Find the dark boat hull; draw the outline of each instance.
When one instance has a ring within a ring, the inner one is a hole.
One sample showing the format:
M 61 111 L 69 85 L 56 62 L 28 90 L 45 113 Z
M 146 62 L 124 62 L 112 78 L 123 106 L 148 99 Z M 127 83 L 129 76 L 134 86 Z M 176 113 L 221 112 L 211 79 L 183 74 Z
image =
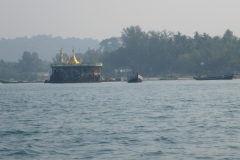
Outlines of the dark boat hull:
M 143 80 L 142 76 L 138 75 L 139 76 L 133 76 L 129 78 L 127 82 L 130 83 L 136 83 L 144 81 Z
M 196 80 L 232 80 L 234 76 L 234 74 L 228 74 L 230 75 L 226 75 L 212 76 L 194 76 L 193 78 Z

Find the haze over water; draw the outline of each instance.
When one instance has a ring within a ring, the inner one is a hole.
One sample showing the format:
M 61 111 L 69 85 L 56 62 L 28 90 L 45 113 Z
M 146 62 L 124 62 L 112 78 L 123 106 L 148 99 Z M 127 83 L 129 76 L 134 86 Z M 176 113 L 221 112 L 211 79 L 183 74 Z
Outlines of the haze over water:
M 59 84 L 0 84 L 0 159 L 240 159 L 240 128 L 239 124 L 240 112 L 239 94 L 240 80 L 218 81 L 197 81 L 191 80 L 179 81 L 146 81 L 136 84 L 129 84 L 125 82 L 99 83 Z

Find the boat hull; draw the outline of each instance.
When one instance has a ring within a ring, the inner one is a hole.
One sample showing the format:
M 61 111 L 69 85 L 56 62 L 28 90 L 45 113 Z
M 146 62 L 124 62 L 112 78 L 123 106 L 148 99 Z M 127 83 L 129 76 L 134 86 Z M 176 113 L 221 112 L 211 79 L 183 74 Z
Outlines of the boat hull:
M 196 80 L 232 80 L 234 76 L 234 74 L 228 74 L 230 75 L 226 75 L 212 76 L 194 76 L 193 78 Z
M 142 76 L 138 75 L 139 76 L 133 76 L 129 78 L 127 82 L 130 83 L 136 83 L 144 81 L 143 80 Z

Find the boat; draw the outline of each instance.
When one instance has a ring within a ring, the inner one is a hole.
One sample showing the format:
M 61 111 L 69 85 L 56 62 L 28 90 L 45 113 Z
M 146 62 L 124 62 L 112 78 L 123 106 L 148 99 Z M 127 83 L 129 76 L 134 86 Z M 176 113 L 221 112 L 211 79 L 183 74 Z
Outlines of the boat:
M 26 83 L 24 81 L 20 81 L 8 80 L 4 80 L 0 79 L 0 83 L 8 84 L 11 83 Z
M 232 80 L 234 76 L 234 74 L 227 74 L 223 75 L 214 76 L 210 75 L 201 75 L 193 76 L 193 79 L 198 80 Z
M 139 73 L 138 71 L 135 76 L 134 74 L 128 78 L 127 82 L 130 83 L 136 83 L 144 81 L 143 80 L 143 78 Z

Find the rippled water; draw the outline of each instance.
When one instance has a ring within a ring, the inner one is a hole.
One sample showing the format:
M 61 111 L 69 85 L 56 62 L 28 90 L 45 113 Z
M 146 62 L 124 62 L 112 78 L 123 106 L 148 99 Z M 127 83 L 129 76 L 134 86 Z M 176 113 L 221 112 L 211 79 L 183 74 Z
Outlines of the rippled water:
M 0 159 L 121 159 L 240 159 L 240 80 L 224 81 L 201 81 L 188 80 L 184 81 L 146 81 L 142 83 L 134 84 L 129 84 L 125 82 L 65 84 L 0 84 Z

